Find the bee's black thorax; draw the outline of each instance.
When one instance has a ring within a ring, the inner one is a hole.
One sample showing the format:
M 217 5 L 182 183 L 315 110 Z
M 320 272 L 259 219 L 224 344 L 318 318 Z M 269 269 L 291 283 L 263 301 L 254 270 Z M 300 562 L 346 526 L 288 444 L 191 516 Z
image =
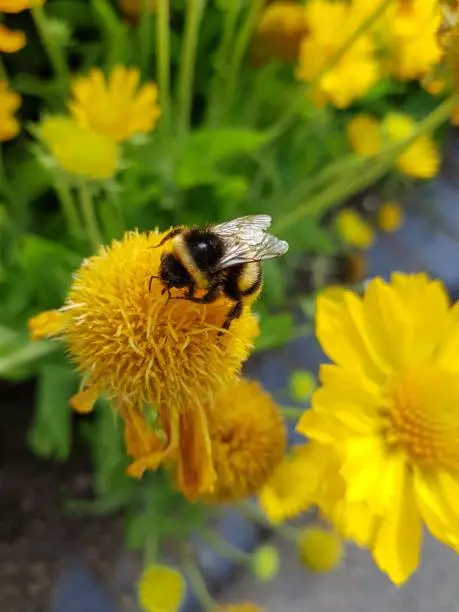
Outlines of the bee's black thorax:
M 204 273 L 210 273 L 214 272 L 220 260 L 224 254 L 224 244 L 222 239 L 210 230 L 202 229 L 191 229 L 183 234 L 183 240 L 186 248 L 193 260 L 196 266 Z

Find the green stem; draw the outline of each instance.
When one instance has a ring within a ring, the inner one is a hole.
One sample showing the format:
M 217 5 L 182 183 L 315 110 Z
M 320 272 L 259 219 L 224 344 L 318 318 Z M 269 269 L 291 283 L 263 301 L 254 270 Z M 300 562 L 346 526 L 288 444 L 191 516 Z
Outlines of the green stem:
M 280 408 L 283 415 L 287 420 L 291 420 L 295 421 L 301 417 L 304 413 L 305 412 L 305 408 L 303 408 L 295 406 L 287 406 L 282 405 Z
M 156 563 L 158 563 L 160 542 L 157 531 L 152 533 L 148 533 L 146 537 L 144 549 L 144 566 L 147 567 Z
M 282 217 L 273 228 L 273 232 L 281 233 L 307 216 L 324 214 L 327 210 L 338 204 L 351 195 L 365 188 L 383 176 L 390 168 L 399 155 L 417 139 L 422 134 L 432 132 L 447 120 L 453 107 L 457 102 L 453 96 L 447 99 L 418 124 L 417 128 L 409 138 L 387 149 L 376 157 L 367 159 L 366 167 L 350 176 L 344 175 L 342 179 L 337 181 L 326 188 L 315 197 L 299 206 Z
M 187 132 L 189 128 L 193 95 L 193 86 L 195 66 L 195 62 L 197 50 L 199 29 L 204 9 L 205 0 L 188 0 L 186 12 L 184 40 L 181 51 L 180 66 L 178 80 L 178 129 L 182 132 Z
M 193 591 L 205 612 L 214 612 L 218 605 L 209 592 L 201 572 L 191 552 L 185 545 L 182 551 L 182 561 L 184 570 L 188 578 Z
M 59 178 L 55 178 L 53 183 L 56 194 L 57 194 L 66 223 L 69 234 L 78 240 L 83 239 L 84 233 L 82 224 L 79 216 L 74 198 L 67 183 Z
M 140 52 L 140 68 L 142 76 L 145 80 L 149 75 L 149 64 L 152 38 L 151 34 L 152 24 L 152 15 L 150 10 L 149 12 L 148 0 L 142 0 L 140 19 L 138 29 Z
M 216 532 L 209 530 L 207 530 L 200 533 L 204 541 L 218 554 L 235 562 L 236 563 L 246 565 L 250 564 L 252 557 L 249 553 L 245 552 L 234 546 L 221 537 Z
M 293 542 L 297 541 L 299 529 L 285 524 L 279 525 L 273 525 L 264 515 L 252 501 L 243 501 L 238 504 L 237 507 L 241 514 L 254 523 L 271 530 L 277 533 L 284 538 Z
M 260 15 L 265 3 L 264 0 L 251 0 L 249 12 L 243 25 L 240 29 L 234 44 L 234 50 L 232 59 L 229 67 L 229 71 L 227 87 L 227 107 L 231 108 L 233 103 L 239 75 L 242 62 Z
M 287 108 L 286 112 L 270 130 L 270 139 L 275 139 L 283 133 L 297 113 L 303 106 L 307 92 L 316 87 L 324 75 L 340 61 L 347 52 L 364 33 L 380 18 L 392 1 L 393 0 L 383 0 L 376 7 L 359 25 L 339 49 L 331 55 L 311 81 L 300 89 L 299 93 L 295 97 L 291 106 Z
M 91 243 L 93 251 L 96 252 L 102 243 L 101 236 L 94 208 L 94 204 L 91 190 L 87 182 L 82 182 L 79 187 L 79 196 L 82 213 L 89 239 Z
M 2 80 L 8 82 L 8 75 L 2 58 L 0 55 L 0 80 Z
M 31 7 L 31 11 L 33 19 L 41 41 L 46 50 L 56 76 L 61 84 L 63 94 L 66 95 L 69 81 L 69 73 L 66 59 L 61 49 L 52 36 L 50 37 L 47 31 L 47 16 L 42 6 L 36 5 Z
M 168 133 L 170 124 L 170 29 L 169 25 L 170 17 L 170 13 L 169 0 L 157 0 L 156 33 L 157 76 L 159 89 L 159 95 L 162 117 L 158 127 Z
M 208 97 L 207 112 L 207 123 L 215 125 L 218 121 L 221 110 L 220 104 L 222 92 L 222 86 L 229 63 L 229 56 L 238 18 L 241 8 L 241 0 L 234 0 L 225 11 L 225 17 L 221 35 L 219 45 L 214 57 L 214 69 Z

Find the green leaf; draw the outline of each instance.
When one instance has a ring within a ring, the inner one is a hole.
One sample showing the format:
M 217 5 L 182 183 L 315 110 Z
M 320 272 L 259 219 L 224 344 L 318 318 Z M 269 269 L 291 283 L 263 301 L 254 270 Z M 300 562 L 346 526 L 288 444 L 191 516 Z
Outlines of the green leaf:
M 15 378 L 20 370 L 32 364 L 36 361 L 51 354 L 59 348 L 57 344 L 49 341 L 41 341 L 35 342 L 30 340 L 25 334 L 17 333 L 14 335 L 5 335 L 5 330 L 0 338 L 0 377 L 7 378 Z
M 50 179 L 49 175 L 34 156 L 29 155 L 21 159 L 14 160 L 10 167 L 11 178 L 10 181 L 10 189 L 14 196 L 15 200 L 22 202 L 22 205 L 26 205 L 40 198 L 50 187 Z M 31 93 L 30 89 L 26 91 L 25 82 L 28 78 L 30 82 L 34 81 L 37 85 L 42 82 L 30 75 L 23 75 L 23 93 Z
M 261 332 L 255 344 L 255 350 L 265 350 L 276 347 L 282 346 L 292 338 L 294 330 L 294 324 L 293 315 L 289 313 L 280 313 L 278 314 L 272 314 L 262 317 L 260 324 Z
M 263 288 L 263 297 L 271 306 L 278 306 L 283 303 L 287 289 L 287 279 L 284 266 L 278 261 L 272 260 L 264 263 L 263 268 L 263 275 L 264 279 Z
M 180 157 L 178 161 L 175 178 L 178 185 L 183 188 L 190 188 L 198 185 L 210 184 L 220 179 L 221 173 L 219 166 L 222 162 L 251 154 L 258 150 L 266 140 L 267 136 L 264 132 L 234 128 L 236 129 L 227 129 L 197 130 L 188 138 L 184 147 L 180 152 Z
M 68 458 L 71 445 L 71 410 L 69 406 L 69 400 L 74 391 L 76 384 L 76 377 L 69 367 L 54 365 L 46 365 L 41 368 L 39 378 L 35 416 L 33 424 L 28 437 L 28 441 L 31 448 L 36 454 L 46 457 L 53 457 L 62 461 Z

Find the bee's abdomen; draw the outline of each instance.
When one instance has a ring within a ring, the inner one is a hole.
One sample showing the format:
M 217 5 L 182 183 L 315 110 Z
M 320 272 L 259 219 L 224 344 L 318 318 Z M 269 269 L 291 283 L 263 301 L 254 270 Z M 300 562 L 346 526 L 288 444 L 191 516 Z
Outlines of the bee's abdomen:
M 237 265 L 227 270 L 227 276 L 225 286 L 225 293 L 231 298 L 235 300 L 239 299 L 242 296 L 249 296 L 254 294 L 261 288 L 262 278 L 261 266 L 259 262 L 252 262 L 244 264 Z

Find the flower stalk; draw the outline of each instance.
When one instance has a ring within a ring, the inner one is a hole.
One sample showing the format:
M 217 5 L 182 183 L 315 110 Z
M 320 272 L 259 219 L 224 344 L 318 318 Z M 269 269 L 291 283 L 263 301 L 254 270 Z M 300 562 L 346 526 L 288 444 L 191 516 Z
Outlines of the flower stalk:
M 168 133 L 170 126 L 170 34 L 169 27 L 170 11 L 169 0 L 158 0 L 157 5 L 156 28 L 156 47 L 157 69 L 159 92 L 159 97 L 162 114 L 161 122 L 158 127 Z
M 91 189 L 87 182 L 82 182 L 78 188 L 81 209 L 86 228 L 93 252 L 96 252 L 102 243 L 102 240 L 97 219 L 94 208 L 94 203 Z

